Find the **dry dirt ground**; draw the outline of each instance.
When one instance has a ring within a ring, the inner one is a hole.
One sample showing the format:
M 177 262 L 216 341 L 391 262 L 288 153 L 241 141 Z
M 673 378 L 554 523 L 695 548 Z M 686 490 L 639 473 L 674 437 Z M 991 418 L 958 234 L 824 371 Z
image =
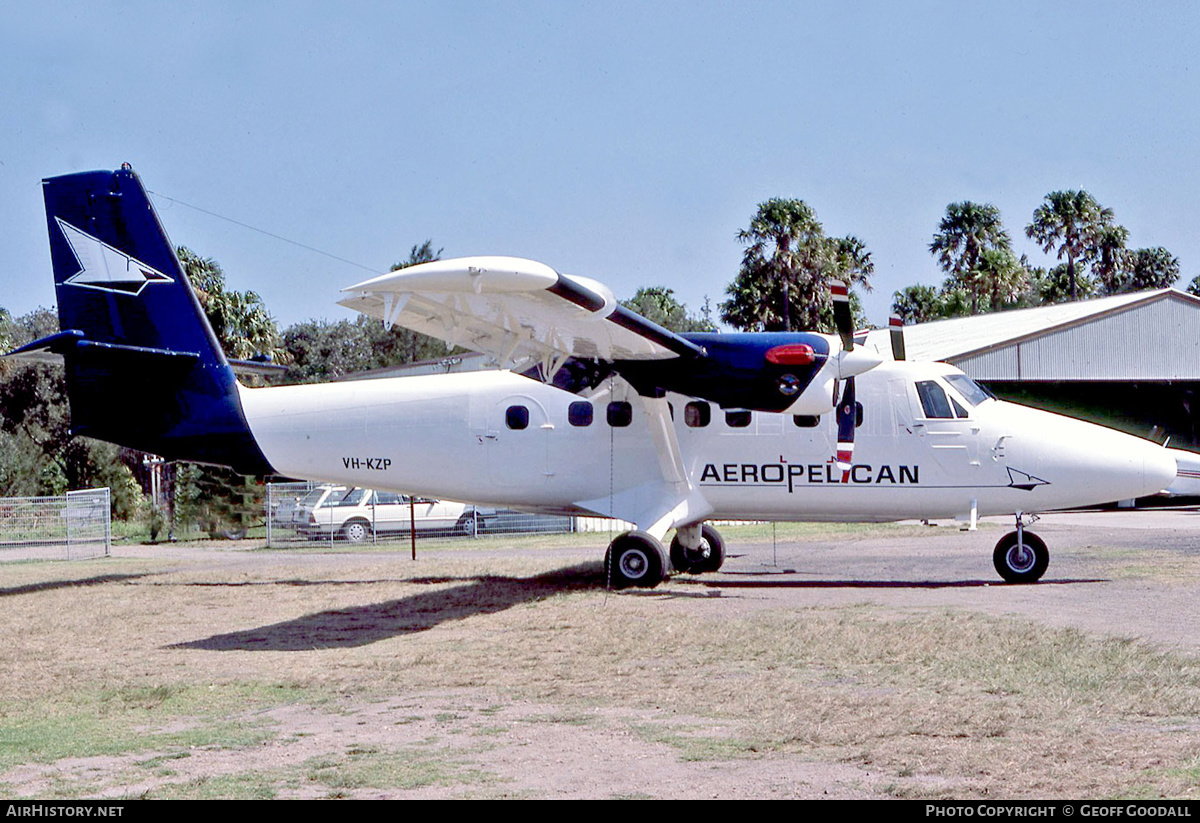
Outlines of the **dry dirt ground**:
M 1103 739 L 1114 727 L 1064 729 L 1055 743 L 1022 743 L 1011 732 L 1009 748 L 944 757 L 836 731 L 838 709 L 813 696 L 737 704 L 737 677 L 751 684 L 758 664 L 793 637 L 770 638 L 773 627 L 793 631 L 807 620 L 900 620 L 982 614 L 1006 631 L 1035 635 L 1046 629 L 1075 629 L 1089 637 L 1137 638 L 1186 662 L 1200 656 L 1200 514 L 1193 510 L 1051 514 L 1032 528 L 1051 546 L 1052 563 L 1042 584 L 1003 586 L 991 567 L 991 547 L 1009 526 L 996 521 L 968 534 L 951 525 L 781 536 L 766 529 L 735 542 L 721 574 L 674 578 L 652 592 L 606 593 L 599 570 L 605 535 L 559 548 L 551 537 L 516 551 L 497 538 L 423 549 L 415 565 L 402 551 L 335 553 L 248 550 L 239 545 L 116 547 L 113 559 L 76 563 L 0 563 L 0 594 L 9 634 L 0 661 L 0 731 L 15 739 L 42 716 L 58 718 L 67 742 L 28 742 L 29 756 L 4 761 L 0 791 L 6 797 L 206 797 L 867 798 L 897 796 L 1051 796 L 1057 783 L 1012 780 L 1039 758 L 1070 762 L 1072 735 Z M 1171 736 L 1159 727 L 1138 747 L 1088 759 L 1082 775 L 1067 772 L 1070 763 L 1033 764 L 1059 776 L 1068 795 L 1193 794 L 1200 723 L 1174 717 Z M 722 626 L 738 627 L 716 654 L 740 661 L 731 671 L 710 656 L 679 657 L 693 627 L 710 645 Z M 1168 758 L 1174 778 L 1142 790 L 1119 777 L 1134 767 L 1152 774 L 1156 757 Z M 786 735 L 748 730 L 755 721 L 767 729 L 829 712 L 828 729 Z M 869 685 L 884 706 L 909 686 L 885 679 Z M 895 718 L 872 714 L 868 699 L 854 722 L 886 724 Z M 720 689 L 707 690 L 705 670 L 720 671 Z M 830 684 L 850 678 L 828 660 Z M 929 751 L 952 745 L 930 737 Z M 111 717 L 123 732 L 102 726 Z

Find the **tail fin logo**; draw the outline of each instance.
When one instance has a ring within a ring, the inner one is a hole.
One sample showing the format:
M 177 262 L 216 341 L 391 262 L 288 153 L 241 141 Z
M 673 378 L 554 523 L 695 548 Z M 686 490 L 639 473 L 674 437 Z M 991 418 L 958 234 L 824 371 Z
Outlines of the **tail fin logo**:
M 80 267 L 79 271 L 65 279 L 65 284 L 136 296 L 150 283 L 174 283 L 172 278 L 73 226 L 60 218 L 54 217 L 72 251 Z

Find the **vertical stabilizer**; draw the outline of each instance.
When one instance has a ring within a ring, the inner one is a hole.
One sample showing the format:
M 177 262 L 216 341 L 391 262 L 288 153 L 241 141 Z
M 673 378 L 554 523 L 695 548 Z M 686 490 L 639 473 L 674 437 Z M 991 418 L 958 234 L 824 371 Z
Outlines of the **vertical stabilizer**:
M 82 434 L 176 459 L 227 465 L 247 473 L 269 473 L 270 468 L 249 432 L 238 396 L 237 382 L 137 175 L 126 166 L 119 170 L 87 172 L 46 179 L 43 184 L 61 333 L 32 345 L 64 356 L 74 431 Z

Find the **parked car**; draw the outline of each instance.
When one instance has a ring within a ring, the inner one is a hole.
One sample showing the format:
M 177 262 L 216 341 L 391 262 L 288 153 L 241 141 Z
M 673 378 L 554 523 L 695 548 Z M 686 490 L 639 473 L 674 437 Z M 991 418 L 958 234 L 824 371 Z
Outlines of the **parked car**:
M 494 510 L 478 508 L 461 502 L 435 500 L 428 498 L 413 498 L 410 512 L 410 497 L 396 493 L 353 487 L 339 494 L 338 487 L 329 487 L 328 493 L 316 499 L 316 503 L 306 510 L 306 521 L 297 525 L 297 531 L 311 539 L 338 539 L 353 543 L 366 542 L 373 534 L 390 533 L 409 533 L 414 520 L 417 531 L 451 533 L 473 537 Z

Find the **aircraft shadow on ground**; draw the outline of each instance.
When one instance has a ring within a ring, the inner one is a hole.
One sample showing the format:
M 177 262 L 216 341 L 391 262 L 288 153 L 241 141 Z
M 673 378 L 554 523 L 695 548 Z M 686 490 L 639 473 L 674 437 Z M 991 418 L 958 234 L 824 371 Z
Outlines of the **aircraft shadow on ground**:
M 82 587 L 124 582 L 148 576 L 151 573 L 136 573 L 134 574 L 115 574 L 101 575 L 79 579 L 62 580 L 34 583 L 6 588 L 0 588 L 0 597 L 50 591 L 65 588 Z
M 603 589 L 605 585 L 603 566 L 593 562 L 571 566 L 529 578 L 486 576 L 470 578 L 444 577 L 410 578 L 398 582 L 421 585 L 440 585 L 461 580 L 461 584 L 388 601 L 319 612 L 291 620 L 174 645 L 169 648 L 219 651 L 240 650 L 288 651 L 357 647 L 403 635 L 425 631 L 441 624 L 475 616 L 495 613 L 571 591 Z M 336 581 L 291 581 L 267 585 L 346 585 Z
M 740 579 L 725 574 L 720 579 L 702 578 L 687 581 L 700 585 L 725 589 L 764 589 L 773 588 L 826 589 L 846 588 L 851 589 L 922 589 L 1006 587 L 1015 585 L 996 580 L 917 581 L 887 580 L 790 580 L 770 579 L 775 575 L 799 573 L 791 570 L 765 573 L 766 579 Z M 1026 585 L 1046 586 L 1110 582 L 1105 579 L 1055 579 Z
M 586 562 L 533 577 L 482 576 L 473 578 L 441 577 L 411 578 L 395 581 L 413 585 L 440 585 L 457 582 L 461 584 L 387 601 L 313 613 L 291 620 L 172 645 L 167 648 L 218 651 L 301 651 L 362 646 L 408 634 L 423 632 L 439 625 L 479 615 L 494 614 L 519 605 L 530 604 L 565 592 L 605 589 L 603 565 Z M 759 589 L 774 588 L 825 589 L 835 588 L 920 589 L 989 587 L 1006 585 L 997 581 L 907 581 L 746 579 L 731 575 L 703 578 L 678 575 L 673 580 L 705 589 L 694 593 L 656 589 L 627 589 L 621 595 L 679 598 L 708 597 L 720 595 L 711 589 Z M 374 584 L 387 581 L 322 581 L 290 580 L 252 583 L 192 583 L 187 585 L 202 586 L 286 585 L 305 586 L 337 586 Z M 1106 582 L 1098 579 L 1048 580 L 1037 585 L 1053 585 Z

